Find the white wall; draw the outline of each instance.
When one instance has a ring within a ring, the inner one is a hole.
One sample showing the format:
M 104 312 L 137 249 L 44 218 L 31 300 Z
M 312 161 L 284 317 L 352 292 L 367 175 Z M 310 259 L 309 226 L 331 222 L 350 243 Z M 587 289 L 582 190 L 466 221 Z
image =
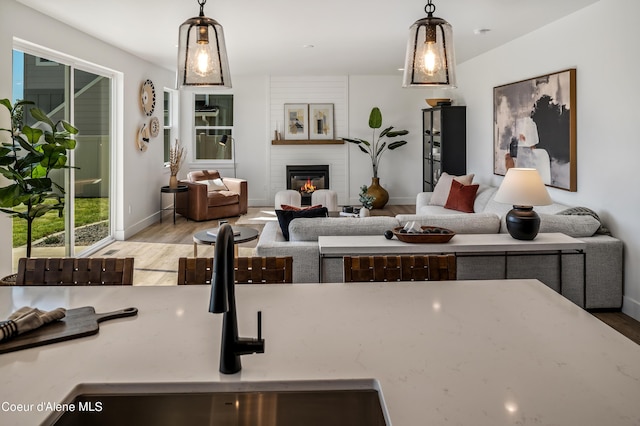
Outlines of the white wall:
M 553 199 L 566 204 L 584 206 L 594 209 L 613 233 L 625 243 L 625 293 L 623 311 L 640 320 L 640 237 L 640 221 L 637 213 L 640 208 L 640 195 L 632 179 L 640 156 L 640 133 L 638 129 L 638 101 L 640 94 L 637 71 L 640 66 L 640 51 L 634 44 L 640 37 L 640 28 L 636 23 L 640 10 L 640 3 L 635 0 L 601 0 L 591 6 L 463 64 L 458 67 L 459 88 L 457 92 L 468 106 L 467 151 L 468 171 L 475 173 L 478 181 L 499 184 L 502 178 L 493 175 L 492 105 L 493 87 L 573 67 L 577 68 L 577 145 L 578 191 L 573 193 L 555 189 L 548 190 Z
M 12 0 L 3 0 L 0 5 L 0 57 L 4 58 L 0 63 L 0 98 L 11 98 L 12 84 L 12 68 L 11 59 L 14 37 L 21 39 L 72 57 L 78 58 L 120 73 L 123 85 L 119 95 L 118 106 L 120 125 L 115 136 L 118 158 L 116 165 L 124 177 L 118 183 L 117 208 L 115 231 L 119 238 L 128 237 L 157 219 L 160 196 L 159 187 L 169 181 L 164 175 L 162 138 L 153 138 L 147 151 L 142 153 L 137 150 L 135 140 L 138 126 L 148 120 L 141 112 L 139 97 L 141 83 L 148 78 L 154 82 L 158 98 L 154 115 L 162 121 L 162 87 L 173 87 L 175 83 L 175 74 L 113 47 L 28 8 Z M 0 245 L 0 275 L 4 276 L 11 272 L 11 244 L 5 243 L 11 240 L 11 221 L 2 215 L 0 219 L 0 237 L 4 243 Z
M 415 204 L 416 194 L 422 191 L 422 116 L 421 109 L 428 108 L 425 99 L 439 96 L 440 91 L 433 89 L 402 88 L 402 74 L 391 76 L 349 76 L 349 134 L 344 136 L 364 139 L 372 142 L 372 132 L 368 125 L 370 111 L 375 105 L 382 111 L 383 128 L 393 125 L 395 129 L 409 130 L 409 134 L 401 138 L 409 143 L 392 151 L 386 151 L 382 155 L 378 170 L 381 185 L 389 192 L 389 204 Z M 363 185 L 370 185 L 373 173 L 370 158 L 359 150 L 357 146 L 349 143 L 350 167 L 350 186 L 351 204 L 358 204 L 359 188 Z
M 184 89 L 180 91 L 180 138 L 187 150 L 187 162 L 181 169 L 178 177 L 183 180 L 189 171 L 197 170 L 212 169 L 218 170 L 223 177 L 233 177 L 233 163 L 202 160 L 194 161 L 192 144 L 194 139 L 193 118 L 193 105 L 194 94 L 234 94 L 234 138 L 236 153 L 236 176 L 249 181 L 249 205 L 266 205 L 266 199 L 265 192 L 267 188 L 266 176 L 268 176 L 267 167 L 268 146 L 265 142 L 268 137 L 267 113 L 268 97 L 268 78 L 264 76 L 233 76 L 232 78 L 233 88 L 223 90 L 202 88 Z

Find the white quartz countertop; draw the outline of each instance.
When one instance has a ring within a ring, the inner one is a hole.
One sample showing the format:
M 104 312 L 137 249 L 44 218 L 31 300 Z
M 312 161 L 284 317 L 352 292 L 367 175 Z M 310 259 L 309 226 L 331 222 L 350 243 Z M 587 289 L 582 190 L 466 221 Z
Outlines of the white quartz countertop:
M 133 306 L 139 309 L 139 316 L 102 322 L 98 335 L 0 355 L 0 425 L 35 425 L 51 413 L 12 411 L 13 405 L 61 401 L 78 383 L 177 382 L 261 382 L 265 381 L 374 378 L 380 382 L 391 421 L 396 426 L 435 425 L 640 425 L 640 347 L 536 280 L 501 280 L 380 284 L 313 284 L 236 286 L 239 330 L 242 337 L 256 337 L 256 311 L 262 310 L 266 353 L 242 356 L 243 371 L 227 377 L 218 372 L 222 315 L 208 313 L 209 291 L 208 286 L 136 287 L 0 287 L 0 319 L 24 305 L 42 308 L 94 306 L 98 314 Z

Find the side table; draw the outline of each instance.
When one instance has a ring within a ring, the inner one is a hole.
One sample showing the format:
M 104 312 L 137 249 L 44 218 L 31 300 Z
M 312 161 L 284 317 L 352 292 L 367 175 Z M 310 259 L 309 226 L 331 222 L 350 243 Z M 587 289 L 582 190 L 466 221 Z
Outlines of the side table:
M 176 194 L 182 192 L 187 192 L 189 188 L 185 185 L 178 185 L 175 189 L 168 186 L 161 186 L 160 211 L 160 221 L 162 224 L 162 218 L 164 210 L 173 210 L 173 223 L 175 226 L 176 218 Z M 173 194 L 173 202 L 172 207 L 164 208 L 162 206 L 162 193 L 168 193 Z

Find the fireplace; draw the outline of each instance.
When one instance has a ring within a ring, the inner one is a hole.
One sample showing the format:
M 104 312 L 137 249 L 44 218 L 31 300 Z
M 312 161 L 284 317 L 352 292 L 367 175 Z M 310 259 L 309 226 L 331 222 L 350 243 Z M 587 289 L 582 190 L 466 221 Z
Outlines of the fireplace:
M 287 189 L 291 189 L 299 191 L 302 197 L 302 205 L 306 206 L 311 205 L 311 196 L 314 191 L 318 189 L 329 189 L 329 165 L 286 165 L 286 171 Z

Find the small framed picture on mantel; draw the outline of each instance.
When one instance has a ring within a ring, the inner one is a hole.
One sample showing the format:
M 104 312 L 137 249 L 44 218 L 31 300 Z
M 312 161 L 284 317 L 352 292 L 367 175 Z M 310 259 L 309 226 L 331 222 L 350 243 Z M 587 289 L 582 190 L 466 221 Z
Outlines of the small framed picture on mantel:
M 309 104 L 310 130 L 310 139 L 315 140 L 330 140 L 334 139 L 334 104 Z
M 305 140 L 309 138 L 309 134 L 308 129 L 309 125 L 308 112 L 308 104 L 284 104 L 284 111 L 285 115 L 284 120 L 284 139 L 291 140 Z

